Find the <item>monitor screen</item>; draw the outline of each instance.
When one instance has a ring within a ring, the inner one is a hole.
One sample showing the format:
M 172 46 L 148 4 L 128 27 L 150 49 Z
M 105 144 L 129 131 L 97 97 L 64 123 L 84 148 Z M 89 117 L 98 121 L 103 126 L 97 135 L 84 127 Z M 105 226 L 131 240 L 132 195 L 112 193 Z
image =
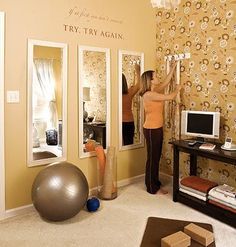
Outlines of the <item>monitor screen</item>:
M 187 111 L 182 111 L 181 122 L 181 134 L 205 138 L 219 138 L 220 120 L 220 113 L 218 112 L 197 111 L 195 111 L 185 110 Z
M 213 133 L 213 115 L 206 114 L 202 114 L 188 113 L 187 118 L 187 132 L 192 133 L 196 133 L 212 135 Z

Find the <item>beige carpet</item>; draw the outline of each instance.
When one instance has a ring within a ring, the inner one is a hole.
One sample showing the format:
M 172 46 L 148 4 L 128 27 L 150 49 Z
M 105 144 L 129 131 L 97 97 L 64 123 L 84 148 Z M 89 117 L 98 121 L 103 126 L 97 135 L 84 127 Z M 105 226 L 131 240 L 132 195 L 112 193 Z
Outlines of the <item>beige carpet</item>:
M 216 241 L 216 247 L 236 247 L 236 230 L 231 227 L 186 206 L 180 203 L 175 203 L 172 201 L 171 194 L 165 195 L 150 195 L 145 190 L 143 181 L 120 189 L 118 197 L 114 200 L 110 201 L 101 201 L 101 206 L 99 211 L 94 213 L 90 213 L 83 209 L 78 215 L 71 219 L 60 223 L 51 223 L 43 221 L 36 212 L 25 215 L 19 216 L 0 222 L 0 246 L 3 247 L 82 247 L 136 247 L 140 246 L 147 221 L 149 216 L 189 221 L 202 222 L 212 224 L 214 230 Z M 162 181 L 165 185 L 168 181 Z M 171 188 L 169 183 L 167 188 Z

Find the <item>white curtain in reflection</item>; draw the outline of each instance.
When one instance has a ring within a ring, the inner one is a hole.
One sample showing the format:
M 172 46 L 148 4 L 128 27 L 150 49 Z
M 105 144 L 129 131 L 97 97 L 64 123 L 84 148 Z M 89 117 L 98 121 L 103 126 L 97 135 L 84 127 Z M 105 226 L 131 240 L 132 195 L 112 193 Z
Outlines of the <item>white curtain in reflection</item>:
M 172 141 L 180 139 L 180 117 L 181 97 L 180 93 L 178 93 L 175 99 L 171 101 L 167 101 L 165 105 L 166 106 L 165 113 L 166 111 L 166 116 L 167 124 L 171 131 L 171 141 Z M 177 63 L 176 70 L 173 75 L 171 81 L 168 86 L 167 89 L 166 93 L 170 94 L 171 93 L 176 90 L 176 85 L 181 83 L 180 82 L 180 59 Z M 169 72 L 171 68 L 172 64 L 173 63 L 167 60 L 167 72 Z
M 56 129 L 57 127 L 58 117 L 56 104 L 55 87 L 56 83 L 53 68 L 53 59 L 34 59 L 33 74 L 33 107 L 34 111 L 33 115 L 33 119 L 40 118 L 47 122 L 47 129 Z

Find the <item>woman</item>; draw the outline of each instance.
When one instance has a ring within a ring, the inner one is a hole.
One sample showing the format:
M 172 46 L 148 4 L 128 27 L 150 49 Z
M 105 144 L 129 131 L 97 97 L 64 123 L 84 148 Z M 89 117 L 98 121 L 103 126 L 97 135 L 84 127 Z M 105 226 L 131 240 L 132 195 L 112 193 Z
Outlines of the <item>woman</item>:
M 159 190 L 163 193 L 167 193 L 165 190 L 160 190 L 161 184 L 159 180 L 159 163 L 161 155 L 162 150 L 163 134 L 163 115 L 164 101 L 169 100 L 173 100 L 176 96 L 181 88 L 179 84 L 175 91 L 169 94 L 165 94 L 161 93 L 171 80 L 174 70 L 175 72 L 176 62 L 170 72 L 165 79 L 163 83 L 159 83 L 157 76 L 155 72 L 150 70 L 143 73 L 141 77 L 141 82 L 142 86 L 141 89 L 140 94 L 143 98 L 143 102 L 145 115 L 145 119 L 143 127 L 143 130 L 146 141 L 147 147 L 147 157 L 146 166 L 145 183 L 147 188 L 147 192 L 152 194 L 156 194 Z
M 137 81 L 135 85 L 128 88 L 128 86 L 126 78 L 124 74 L 122 74 L 122 127 L 123 145 L 129 145 L 133 144 L 135 126 L 134 123 L 134 119 L 132 109 L 132 102 L 135 95 L 136 95 L 140 88 L 140 66 L 137 64 L 135 64 L 135 73 L 134 78 L 135 76 Z

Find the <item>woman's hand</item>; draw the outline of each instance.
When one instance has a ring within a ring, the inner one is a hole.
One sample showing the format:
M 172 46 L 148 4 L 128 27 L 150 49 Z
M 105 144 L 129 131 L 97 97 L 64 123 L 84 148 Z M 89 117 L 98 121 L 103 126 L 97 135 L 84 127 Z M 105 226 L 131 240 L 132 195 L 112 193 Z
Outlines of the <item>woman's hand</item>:
M 180 91 L 182 89 L 182 85 L 181 84 L 177 84 L 176 87 L 176 91 Z
M 171 64 L 171 68 L 172 70 L 176 68 L 177 64 L 177 61 L 173 60 L 175 61 L 171 61 L 170 66 Z

